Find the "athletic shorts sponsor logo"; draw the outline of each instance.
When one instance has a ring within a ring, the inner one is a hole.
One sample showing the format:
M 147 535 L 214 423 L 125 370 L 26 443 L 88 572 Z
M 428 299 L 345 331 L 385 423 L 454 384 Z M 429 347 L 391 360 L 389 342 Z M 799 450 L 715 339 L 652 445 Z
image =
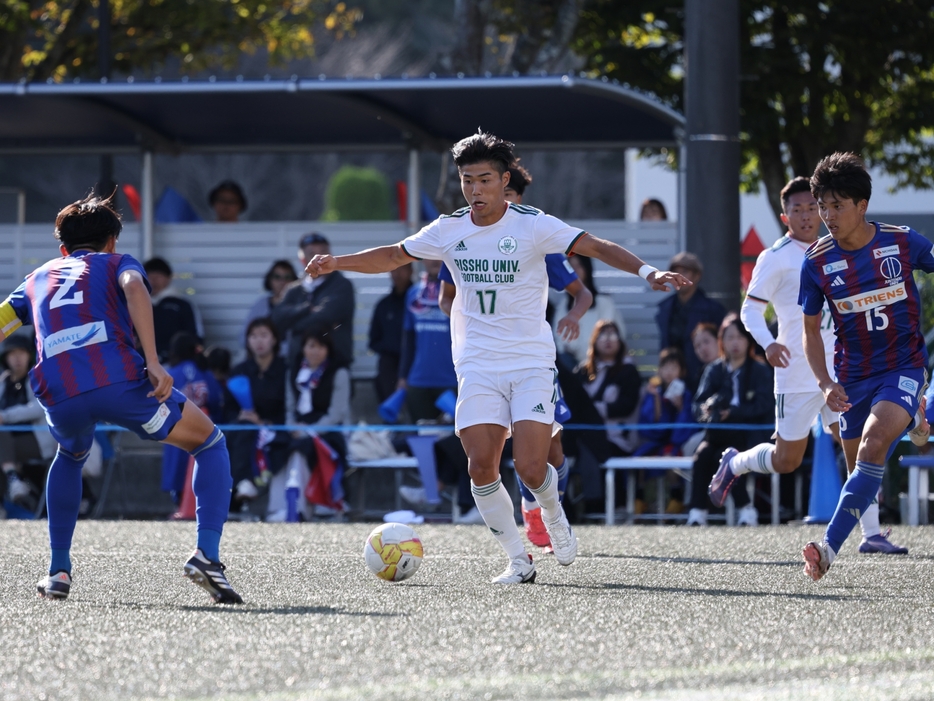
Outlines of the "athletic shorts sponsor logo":
M 836 262 L 824 265 L 823 268 L 823 272 L 828 275 L 840 271 L 844 270 L 848 268 L 848 262 L 845 260 L 841 260 Z
M 918 382 L 906 376 L 899 376 L 898 389 L 909 392 L 913 395 L 917 394 L 918 388 Z
M 48 358 L 65 352 L 108 341 L 106 327 L 102 321 L 95 321 L 80 326 L 64 329 L 46 337 L 43 344 L 44 356 Z
M 873 255 L 875 259 L 898 255 L 900 252 L 899 245 L 894 245 L 876 249 L 873 250 Z
M 904 282 L 894 286 L 867 291 L 845 298 L 832 300 L 838 312 L 842 314 L 863 312 L 878 307 L 885 306 L 908 299 Z
M 142 424 L 142 428 L 149 434 L 155 434 L 163 427 L 170 414 L 170 410 L 166 404 L 161 403 L 152 418 L 147 423 Z

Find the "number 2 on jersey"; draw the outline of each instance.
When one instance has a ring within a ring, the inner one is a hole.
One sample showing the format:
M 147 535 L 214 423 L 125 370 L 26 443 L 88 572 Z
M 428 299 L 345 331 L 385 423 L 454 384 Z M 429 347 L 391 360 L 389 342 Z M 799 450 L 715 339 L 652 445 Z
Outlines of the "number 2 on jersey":
M 496 290 L 477 290 L 476 293 L 479 299 L 481 314 L 495 314 Z M 487 311 L 487 304 L 484 299 L 484 295 L 488 295 L 488 304 L 489 308 Z
M 67 297 L 78 280 L 86 268 L 86 264 L 80 260 L 76 260 L 63 265 L 59 270 L 63 275 L 58 281 L 58 288 L 49 303 L 49 309 L 55 309 L 67 305 L 83 304 L 83 291 L 78 291 L 71 297 Z
M 885 307 L 881 306 L 867 311 L 865 313 L 865 318 L 868 331 L 881 330 L 887 328 L 889 324 L 889 320 L 884 311 Z

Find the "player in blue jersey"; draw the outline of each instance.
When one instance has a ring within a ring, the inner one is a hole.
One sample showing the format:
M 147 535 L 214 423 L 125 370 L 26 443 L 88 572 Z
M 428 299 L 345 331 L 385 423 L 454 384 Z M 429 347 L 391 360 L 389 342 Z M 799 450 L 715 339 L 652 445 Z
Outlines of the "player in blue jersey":
M 557 329 L 562 338 L 570 341 L 576 339 L 580 332 L 579 321 L 593 303 L 593 294 L 579 279 L 567 257 L 562 254 L 547 254 L 545 258 L 549 286 L 558 291 L 565 291 L 573 297 L 573 303 L 567 314 L 558 321 Z M 526 536 L 532 544 L 550 550 L 550 540 L 541 516 L 541 508 L 531 491 L 521 479 L 518 479 L 522 502 L 521 509 Z M 559 478 L 558 487 L 559 497 L 563 498 L 569 478 L 569 467 L 563 449 L 561 434 L 561 426 L 556 416 L 548 457 L 548 464 L 554 465 Z M 510 176 L 509 184 L 505 188 L 505 200 L 517 204 L 522 204 L 525 189 L 532 183 L 532 175 L 516 161 L 507 169 Z M 443 264 L 439 276 L 441 283 L 440 307 L 449 316 L 456 292 L 453 276 Z M 560 393 L 560 386 L 555 379 L 556 390 Z M 567 416 L 561 420 L 567 421 Z
M 809 182 L 822 220 L 832 235 L 816 240 L 808 249 L 802 266 L 799 299 L 804 315 L 804 352 L 830 410 L 840 412 L 840 433 L 850 475 L 843 488 L 838 505 L 821 542 L 810 542 L 804 547 L 805 573 L 817 582 L 828 570 L 848 535 L 875 498 L 881 484 L 885 463 L 898 441 L 909 429 L 923 443 L 929 432 L 923 401 L 927 380 L 927 353 L 920 325 L 921 302 L 912 274 L 915 269 L 934 273 L 934 255 L 931 242 L 908 227 L 869 222 L 865 218 L 871 191 L 871 179 L 859 157 L 851 153 L 835 153 L 820 162 Z M 827 300 L 836 328 L 834 364 L 836 382 L 827 371 L 821 328 L 821 310 Z
M 196 460 L 192 489 L 196 497 L 197 547 L 182 572 L 220 603 L 243 603 L 229 583 L 219 560 L 219 544 L 229 505 L 232 482 L 225 437 L 199 408 L 174 387 L 171 375 L 158 363 L 149 286 L 141 264 L 131 256 L 114 252 L 123 225 L 110 200 L 91 196 L 61 209 L 54 225 L 62 256 L 34 270 L 0 306 L 0 340 L 24 324 L 36 327 L 37 362 L 30 374 L 31 384 L 59 447 L 49 471 L 46 490 L 51 557 L 48 575 L 36 584 L 40 597 L 65 600 L 72 586 L 70 551 L 82 493 L 81 471 L 91 448 L 96 423 L 108 422 L 125 427 L 145 439 L 161 441 L 189 452 Z M 142 358 L 135 350 L 134 330 L 143 352 Z

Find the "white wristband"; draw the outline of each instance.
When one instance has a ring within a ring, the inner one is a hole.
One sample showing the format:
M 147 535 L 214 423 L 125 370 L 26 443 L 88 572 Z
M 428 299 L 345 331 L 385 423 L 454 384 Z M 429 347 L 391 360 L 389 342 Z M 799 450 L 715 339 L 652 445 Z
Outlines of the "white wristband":
M 646 280 L 649 274 L 654 272 L 658 272 L 657 268 L 647 264 L 643 264 L 638 271 L 638 275 L 642 278 Z

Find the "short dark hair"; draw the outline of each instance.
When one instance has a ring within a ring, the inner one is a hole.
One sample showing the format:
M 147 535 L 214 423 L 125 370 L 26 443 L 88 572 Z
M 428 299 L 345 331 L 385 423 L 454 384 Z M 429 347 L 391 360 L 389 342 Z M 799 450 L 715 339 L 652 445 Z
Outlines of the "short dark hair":
M 300 353 L 304 353 L 304 348 L 307 342 L 313 339 L 323 346 L 327 348 L 329 360 L 333 363 L 334 347 L 333 341 L 331 336 L 328 332 L 315 329 L 310 329 L 301 334 Z
M 820 160 L 810 180 L 810 189 L 815 199 L 820 199 L 826 194 L 832 193 L 845 199 L 850 199 L 855 203 L 870 199 L 872 189 L 871 178 L 862 160 L 858 155 L 851 152 L 837 152 Z
M 514 163 L 509 166 L 508 171 L 510 174 L 510 179 L 507 187 L 511 188 L 520 196 L 524 195 L 525 190 L 532 182 L 532 177 L 528 170 L 519 164 L 519 158 Z
M 783 209 L 784 210 L 790 197 L 801 192 L 811 192 L 811 184 L 809 179 L 803 176 L 797 176 L 787 183 L 780 192 L 780 197 Z
M 170 364 L 173 366 L 185 361 L 195 361 L 199 368 L 204 369 L 205 361 L 201 354 L 200 341 L 195 335 L 187 331 L 178 331 L 171 337 L 169 354 Z
M 662 219 L 668 221 L 666 206 L 658 198 L 647 198 L 642 203 L 640 211 L 640 219 L 644 216 L 647 209 L 653 206 L 658 209 L 662 217 Z
M 227 348 L 220 346 L 212 346 L 205 350 L 204 354 L 206 361 L 207 369 L 212 372 L 216 372 L 225 375 L 229 374 L 231 368 L 232 358 L 232 354 Z
M 54 237 L 59 240 L 69 254 L 80 248 L 90 248 L 96 251 L 102 250 L 111 238 L 118 238 L 122 228 L 122 221 L 113 204 L 112 195 L 105 198 L 90 195 L 65 207 L 58 214 L 55 221 Z
M 241 212 L 247 211 L 247 201 L 242 189 L 238 183 L 232 180 L 224 180 L 216 186 L 210 191 L 208 200 L 212 208 L 221 192 L 228 191 L 234 194 L 240 201 Z
M 726 352 L 724 346 L 723 340 L 726 330 L 731 327 L 736 327 L 737 331 L 748 341 L 747 357 L 751 358 L 755 357 L 756 349 L 757 345 L 755 339 L 742 322 L 739 315 L 735 312 L 729 312 L 722 321 L 717 334 L 718 345 L 721 357 L 726 358 Z
M 163 274 L 171 278 L 173 274 L 172 268 L 166 260 L 160 257 L 154 257 L 144 262 L 143 268 L 147 275 L 154 272 Z
M 273 336 L 274 340 L 273 355 L 278 357 L 281 341 L 281 336 L 273 320 L 269 317 L 262 317 L 251 320 L 246 329 L 245 334 L 245 345 L 248 355 L 252 356 L 247 339 L 254 329 L 261 327 L 267 328 Z
M 459 168 L 477 163 L 490 162 L 500 174 L 504 173 L 516 159 L 513 153 L 514 144 L 499 138 L 492 134 L 480 131 L 457 142 L 451 149 L 454 163 Z
M 289 260 L 281 259 L 273 262 L 264 277 L 263 287 L 267 291 L 272 291 L 271 280 L 277 269 L 286 269 L 289 271 L 292 281 L 298 280 L 297 275 L 292 264 Z
M 317 232 L 311 232 L 301 235 L 298 246 L 301 249 L 315 244 L 330 245 L 330 243 L 326 236 Z
M 658 368 L 667 363 L 678 363 L 680 370 L 679 377 L 685 377 L 687 370 L 685 359 L 682 351 L 676 347 L 667 347 L 660 351 L 658 363 Z

